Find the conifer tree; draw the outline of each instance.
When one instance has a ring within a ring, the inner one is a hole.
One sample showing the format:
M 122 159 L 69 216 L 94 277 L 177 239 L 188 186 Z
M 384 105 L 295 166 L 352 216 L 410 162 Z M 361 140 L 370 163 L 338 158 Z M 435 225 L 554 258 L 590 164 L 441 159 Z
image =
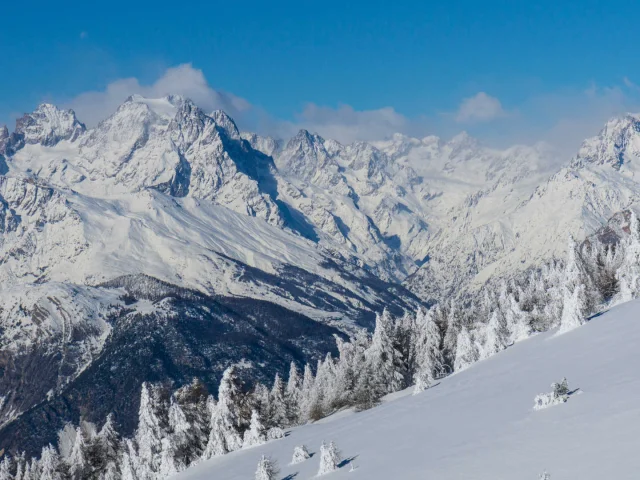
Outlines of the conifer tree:
M 276 480 L 279 470 L 276 463 L 272 460 L 264 455 L 262 455 L 257 467 L 255 475 L 255 480 Z
M 301 463 L 310 458 L 310 455 L 306 446 L 302 445 L 300 446 L 295 446 L 294 450 L 291 463 L 292 465 Z
M 422 391 L 432 384 L 438 374 L 442 371 L 444 363 L 444 358 L 440 349 L 440 345 L 442 341 L 440 330 L 433 319 L 433 310 L 426 311 L 419 310 L 416 316 L 415 323 L 415 333 L 413 336 L 413 344 L 415 371 L 413 380 L 414 382 L 414 394 Z
M 107 415 L 107 416 L 104 424 L 97 436 L 95 443 L 95 447 L 92 451 L 92 457 L 99 457 L 105 466 L 111 464 L 117 465 L 119 458 L 119 436 L 115 428 L 115 424 L 113 414 L 111 413 Z M 91 458 L 91 465 L 99 463 L 95 458 Z
M 266 439 L 265 430 L 258 413 L 255 409 L 252 413 L 250 428 L 246 430 L 244 434 L 243 447 L 249 447 L 265 443 Z
M 73 480 L 81 480 L 85 478 L 88 472 L 88 464 L 86 456 L 87 450 L 87 444 L 84 433 L 81 427 L 77 427 L 76 431 L 75 440 L 70 457 L 68 461 L 70 478 Z
M 564 333 L 578 327 L 584 323 L 583 313 L 585 309 L 585 289 L 584 285 L 579 284 L 574 287 L 572 293 L 565 285 L 564 294 L 562 316 L 558 333 Z
M 236 373 L 235 367 L 231 366 L 225 370 L 219 386 L 217 410 L 223 426 L 227 445 L 230 452 L 242 447 L 242 442 L 241 437 L 238 431 L 243 422 L 240 412 L 240 408 L 242 403 L 242 393 L 240 383 Z M 250 419 L 248 419 L 247 424 L 249 423 Z
M 403 386 L 403 381 L 402 366 L 403 362 L 401 354 L 394 347 L 392 339 L 392 332 L 393 326 L 391 317 L 386 309 L 382 315 L 378 315 L 376 319 L 376 325 L 371 344 L 366 353 L 367 362 L 371 365 L 371 373 L 375 374 L 374 381 L 377 395 L 379 396 L 400 390 Z
M 171 439 L 166 437 L 161 440 L 161 451 L 160 456 L 159 469 L 157 477 L 161 478 L 165 478 L 176 473 L 181 470 L 182 465 L 176 461 L 176 449 Z
M 482 349 L 481 358 L 487 358 L 506 348 L 509 343 L 509 334 L 506 321 L 499 310 L 495 310 L 491 314 L 489 322 L 486 327 L 486 334 L 484 343 Z
M 50 445 L 43 448 L 40 459 L 38 471 L 39 471 L 37 478 L 40 480 L 63 480 L 61 469 L 60 460 L 57 452 L 53 446 Z M 32 466 L 32 476 L 35 469 Z
M 341 459 L 340 453 L 337 448 L 333 441 L 328 445 L 323 442 L 320 448 L 320 464 L 318 472 L 318 476 L 333 472 L 333 471 L 338 470 Z
M 304 373 L 303 378 L 302 389 L 300 397 L 300 406 L 302 423 L 310 420 L 310 413 L 313 407 L 313 397 L 312 397 L 314 389 L 315 378 L 312 372 L 310 365 L 307 363 L 304 368 Z
M 466 327 L 462 327 L 458 335 L 456 347 L 456 352 L 454 366 L 454 370 L 457 371 L 462 370 L 474 363 L 479 359 L 479 355 L 477 347 L 469 331 Z
M 121 455 L 120 464 L 121 480 L 138 480 L 137 471 L 139 470 L 138 465 L 137 453 L 131 440 L 127 439 L 125 442 Z
M 25 458 L 25 454 L 23 451 L 22 453 L 15 457 L 15 465 L 16 463 L 14 480 L 25 480 L 24 475 L 25 465 L 26 463 Z
M 5 455 L 0 463 L 0 480 L 13 480 L 14 477 L 11 473 L 12 462 L 9 456 Z
M 108 462 L 105 471 L 99 476 L 99 480 L 121 480 L 121 475 L 118 469 L 117 462 Z
M 284 425 L 287 421 L 287 411 L 286 406 L 284 384 L 279 374 L 276 373 L 273 386 L 270 393 L 269 399 L 269 425 Z
M 169 437 L 171 444 L 173 454 L 175 461 L 181 464 L 188 464 L 191 457 L 191 450 L 197 448 L 196 441 L 193 435 L 193 430 L 187 419 L 186 415 L 184 411 L 172 394 L 170 401 L 170 405 L 168 413 L 168 420 L 170 433 Z
M 287 417 L 287 421 L 289 425 L 296 425 L 300 420 L 300 412 L 301 380 L 296 364 L 292 361 L 290 365 L 290 369 L 289 376 L 285 393 L 285 398 Z
M 145 478 L 152 475 L 153 472 L 157 471 L 159 464 L 161 448 L 161 440 L 164 436 L 159 419 L 154 407 L 154 403 L 151 394 L 149 385 L 145 382 L 142 386 L 141 391 L 140 404 L 138 418 L 138 427 L 136 433 L 136 442 L 138 446 L 138 455 L 140 466 L 142 472 L 138 472 L 138 476 Z

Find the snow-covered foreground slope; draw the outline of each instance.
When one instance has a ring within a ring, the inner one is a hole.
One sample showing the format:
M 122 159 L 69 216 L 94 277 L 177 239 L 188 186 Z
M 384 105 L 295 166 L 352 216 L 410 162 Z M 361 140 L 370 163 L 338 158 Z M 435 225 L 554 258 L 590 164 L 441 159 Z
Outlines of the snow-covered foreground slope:
M 347 465 L 326 477 L 375 480 L 404 479 L 534 480 L 546 469 L 554 480 L 637 479 L 640 463 L 637 453 L 637 437 L 640 426 L 640 378 L 637 367 L 640 356 L 637 346 L 640 341 L 640 300 L 618 306 L 581 327 L 562 336 L 551 332 L 533 337 L 442 381 L 436 386 L 416 396 L 407 395 L 387 402 L 371 410 L 355 414 L 342 413 L 315 424 L 293 429 L 288 437 L 262 446 L 243 450 L 205 462 L 177 476 L 181 480 L 236 480 L 252 478 L 261 455 L 266 454 L 278 461 L 281 471 L 279 478 L 307 479 L 316 475 L 319 462 L 319 448 L 322 441 L 334 441 L 354 467 Z M 550 391 L 550 384 L 567 376 L 570 389 L 579 389 L 566 403 L 539 411 L 532 410 L 535 394 Z M 301 464 L 288 466 L 294 447 L 305 443 L 315 456 Z

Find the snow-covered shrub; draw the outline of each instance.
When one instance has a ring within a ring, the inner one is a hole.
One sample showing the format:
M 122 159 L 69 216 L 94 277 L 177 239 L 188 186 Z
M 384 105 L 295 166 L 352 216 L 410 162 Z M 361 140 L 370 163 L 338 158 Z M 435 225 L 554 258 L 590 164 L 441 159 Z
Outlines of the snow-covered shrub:
M 285 433 L 283 429 L 279 427 L 271 427 L 267 432 L 267 440 L 275 440 L 280 439 L 285 437 Z
M 569 395 L 569 390 L 567 380 L 568 379 L 564 378 L 561 382 L 551 384 L 553 391 L 549 393 L 540 394 L 535 397 L 534 402 L 534 410 L 539 410 L 563 403 L 567 402 Z
M 275 461 L 269 458 L 264 455 L 262 455 L 257 467 L 255 475 L 255 480 L 276 480 L 279 470 Z
M 301 463 L 310 458 L 310 455 L 305 445 L 297 446 L 294 449 L 293 455 L 291 463 L 292 465 Z
M 547 472 L 545 471 L 539 476 L 539 480 L 549 480 L 551 479 L 551 475 Z
M 318 476 L 333 472 L 333 471 L 338 470 L 341 459 L 341 455 L 334 442 L 333 441 L 328 445 L 323 442 L 320 448 L 320 464 L 318 472 Z

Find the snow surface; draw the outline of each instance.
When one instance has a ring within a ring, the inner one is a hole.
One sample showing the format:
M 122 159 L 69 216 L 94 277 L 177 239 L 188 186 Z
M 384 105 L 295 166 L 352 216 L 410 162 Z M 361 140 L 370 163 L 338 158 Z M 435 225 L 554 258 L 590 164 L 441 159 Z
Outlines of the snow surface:
M 637 369 L 640 353 L 637 346 L 640 341 L 640 301 L 633 301 L 616 307 L 577 329 L 562 335 L 551 332 L 533 337 L 442 381 L 437 385 L 415 397 L 401 392 L 374 409 L 359 413 L 343 412 L 317 423 L 293 429 L 287 438 L 206 461 L 173 478 L 181 480 L 243 480 L 252 478 L 261 455 L 265 454 L 277 460 L 281 470 L 279 478 L 309 479 L 317 474 L 321 441 L 335 441 L 344 458 L 354 460 L 326 478 L 381 480 L 396 479 L 517 480 L 536 479 L 546 469 L 554 480 L 637 479 L 640 465 L 637 449 L 640 426 L 640 379 Z M 532 409 L 535 395 L 550 390 L 550 383 L 568 378 L 570 389 L 580 389 L 565 403 L 538 412 Z M 295 445 L 306 444 L 314 457 L 301 464 L 289 465 Z

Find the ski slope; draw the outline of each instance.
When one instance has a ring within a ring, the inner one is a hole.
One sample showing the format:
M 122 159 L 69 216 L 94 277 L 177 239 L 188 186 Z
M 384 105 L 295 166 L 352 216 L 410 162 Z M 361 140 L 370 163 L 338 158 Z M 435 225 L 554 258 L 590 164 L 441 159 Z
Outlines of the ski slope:
M 374 409 L 359 413 L 342 412 L 317 423 L 293 429 L 286 438 L 204 462 L 176 476 L 179 480 L 252 480 L 261 454 L 272 456 L 279 463 L 281 479 L 305 480 L 315 476 L 319 465 L 319 448 L 322 441 L 335 441 L 345 459 L 353 458 L 350 464 L 322 478 L 364 480 L 412 479 L 463 480 L 535 480 L 546 469 L 554 480 L 638 479 L 640 475 L 638 440 L 640 429 L 640 348 L 640 301 L 633 301 L 614 308 L 577 329 L 562 335 L 550 332 L 533 337 L 446 379 L 436 386 L 416 396 L 403 392 Z M 580 388 L 566 403 L 539 411 L 532 411 L 535 394 L 551 391 L 550 384 L 567 376 L 571 390 Z M 315 455 L 304 463 L 289 466 L 294 447 L 304 443 Z

